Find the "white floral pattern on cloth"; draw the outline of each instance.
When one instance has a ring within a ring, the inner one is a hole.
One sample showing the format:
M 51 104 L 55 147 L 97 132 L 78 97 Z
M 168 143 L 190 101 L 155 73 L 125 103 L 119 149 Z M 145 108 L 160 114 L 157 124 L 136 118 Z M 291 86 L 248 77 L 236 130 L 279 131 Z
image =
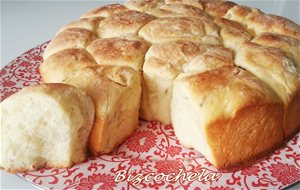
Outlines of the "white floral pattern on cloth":
M 272 155 L 245 169 L 230 173 L 220 173 L 223 175 L 216 181 L 210 182 L 200 181 L 184 181 L 180 179 L 176 182 L 156 181 L 144 182 L 143 180 L 138 186 L 131 181 L 114 182 L 117 171 L 124 170 L 134 175 L 139 173 L 145 175 L 154 172 L 168 174 L 182 170 L 187 173 L 198 171 L 205 167 L 207 172 L 218 172 L 201 154 L 194 150 L 182 147 L 175 136 L 172 125 L 163 125 L 157 122 L 146 122 L 140 121 L 138 130 L 110 155 L 105 155 L 95 158 L 91 158 L 82 163 L 66 169 L 56 169 L 52 168 L 18 174 L 23 178 L 37 185 L 47 189 L 75 189 L 79 190 L 94 189 L 192 189 L 207 189 L 220 190 L 243 189 L 281 189 L 300 180 L 300 141 L 299 134 L 290 141 L 282 148 L 275 151 Z M 41 79 L 39 73 L 38 68 L 42 61 L 42 54 L 48 42 L 46 42 L 26 52 L 11 62 L 1 70 L 1 101 L 24 87 L 41 83 Z

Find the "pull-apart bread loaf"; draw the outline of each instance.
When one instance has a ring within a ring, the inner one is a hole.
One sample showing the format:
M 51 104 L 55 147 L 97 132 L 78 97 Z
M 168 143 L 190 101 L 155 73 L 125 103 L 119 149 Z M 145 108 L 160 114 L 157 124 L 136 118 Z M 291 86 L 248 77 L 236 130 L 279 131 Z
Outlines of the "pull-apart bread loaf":
M 266 14 L 257 9 L 239 5 L 229 1 L 211 0 L 128 0 L 125 5 L 113 4 L 94 9 L 83 14 L 79 19 L 61 28 L 44 52 L 44 63 L 39 67 L 43 81 L 47 83 L 61 83 L 70 84 L 84 91 L 92 99 L 95 109 L 95 120 L 89 136 L 88 146 L 94 155 L 109 153 L 126 139 L 136 129 L 138 117 L 148 121 L 156 120 L 166 124 L 173 124 L 175 132 L 182 145 L 195 148 L 219 169 L 225 170 L 242 167 L 252 161 L 270 153 L 277 147 L 300 131 L 300 73 L 299 52 L 300 29 L 299 25 L 287 19 L 277 16 Z
M 64 84 L 44 84 L 42 85 L 27 87 L 3 101 L 1 105 L 1 154 L 0 167 L 12 173 L 38 169 L 45 167 L 69 167 L 74 164 L 82 162 L 86 158 L 88 137 L 93 123 L 94 115 L 94 107 L 91 99 L 82 91 L 72 86 Z
M 151 0 L 143 1 L 129 0 L 123 5 L 114 4 L 91 10 L 84 14 L 80 20 L 71 23 L 62 28 L 49 45 L 44 56 L 45 60 L 40 69 L 44 82 L 60 82 L 70 84 L 86 91 L 93 99 L 96 111 L 96 118 L 90 137 L 89 146 L 94 154 L 98 154 L 110 152 L 135 130 L 139 108 L 141 118 L 149 121 L 157 120 L 165 124 L 173 124 L 176 134 L 183 145 L 196 148 L 202 153 L 219 169 L 226 169 L 239 166 L 268 153 L 299 131 L 299 89 L 298 85 L 299 73 L 299 26 L 291 21 L 272 15 L 268 15 L 257 9 L 241 6 L 229 1 L 187 0 Z M 249 51 L 254 53 L 253 59 L 248 57 Z M 204 107 L 197 101 L 203 100 Z M 269 24 L 277 20 L 276 25 Z M 142 87 L 141 103 L 139 100 Z M 77 38 L 78 32 L 83 34 Z M 243 68 L 233 67 L 237 65 Z M 119 123 L 130 123 L 125 125 Z

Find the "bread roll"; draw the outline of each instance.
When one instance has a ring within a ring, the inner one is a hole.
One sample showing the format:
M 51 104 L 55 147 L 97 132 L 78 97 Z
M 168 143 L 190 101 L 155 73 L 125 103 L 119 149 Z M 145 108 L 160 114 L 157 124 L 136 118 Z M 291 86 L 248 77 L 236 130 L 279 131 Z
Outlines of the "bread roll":
M 139 11 L 141 12 L 145 12 L 155 8 L 159 7 L 164 4 L 164 1 L 162 0 L 132 0 L 128 0 L 125 2 L 125 6 L 130 9 L 133 10 Z
M 238 5 L 230 9 L 224 17 L 244 24 L 248 29 L 252 31 L 257 35 L 263 32 L 274 32 L 279 34 L 286 35 L 293 37 L 299 40 L 300 40 L 300 26 L 292 21 L 289 20 L 285 18 L 278 16 L 269 14 L 265 14 L 257 9 L 254 9 Z
M 203 7 L 201 2 L 199 1 L 201 0 L 165 0 L 165 3 L 168 4 L 183 4 L 192 6 L 197 8 L 201 10 L 203 10 Z
M 228 169 L 238 167 L 272 151 L 278 145 L 291 137 L 300 130 L 300 100 L 299 25 L 282 17 L 266 14 L 258 9 L 237 5 L 232 2 L 220 0 L 148 0 L 142 1 L 128 0 L 125 6 L 117 4 L 109 5 L 88 11 L 78 20 L 63 27 L 47 47 L 40 70 L 44 82 L 59 82 L 71 84 L 85 91 L 91 96 L 96 107 L 96 119 L 90 137 L 89 145 L 94 155 L 109 153 L 135 130 L 139 110 L 141 118 L 148 121 L 157 120 L 165 124 L 174 124 L 176 133 L 183 145 L 198 149 L 219 169 Z M 244 69 L 234 67 L 235 63 Z M 140 105 L 141 87 L 143 92 Z
M 34 170 L 45 167 L 69 167 L 74 164 L 82 162 L 86 157 L 88 136 L 92 126 L 94 117 L 94 107 L 90 98 L 83 92 L 70 85 L 60 84 L 44 84 L 42 85 L 27 87 L 3 101 L 1 105 L 1 158 L 0 165 L 2 169 L 13 173 Z
M 43 59 L 45 60 L 50 56 L 55 53 L 62 50 L 70 48 L 84 48 L 96 38 L 96 36 L 90 31 L 85 29 L 79 28 L 69 28 L 57 34 L 57 36 L 50 42 L 45 50 L 43 55 Z
M 149 42 L 154 43 L 160 43 L 173 41 L 180 40 L 188 41 L 198 43 L 209 44 L 213 45 L 220 44 L 220 40 L 218 34 L 218 27 L 211 22 L 209 22 L 205 19 L 194 18 L 190 17 L 180 17 L 176 18 L 160 18 L 152 21 L 147 24 L 139 31 L 139 35 Z
M 222 39 L 223 43 L 223 44 L 226 48 L 230 48 L 234 50 L 235 52 L 239 50 L 239 46 L 243 43 L 252 39 L 252 34 L 248 31 L 240 24 L 234 21 L 219 17 L 215 19 L 214 22 L 220 29 L 219 33 Z
M 97 66 L 87 67 L 79 70 L 68 78 L 66 78 L 63 82 L 77 87 L 85 91 L 92 99 L 95 106 L 95 120 L 89 139 L 89 145 L 90 149 L 94 155 L 109 153 L 131 135 L 137 126 L 139 111 L 141 91 L 141 79 L 140 72 L 134 70 L 128 67 L 95 65 Z
M 76 49 L 66 49 L 54 54 L 47 59 L 41 64 L 39 69 L 40 73 L 41 76 L 44 82 L 56 83 L 60 83 L 64 81 L 69 75 L 72 75 L 82 68 L 89 66 L 97 65 L 96 64 L 96 63 L 92 57 L 88 52 L 83 49 L 78 49 L 74 48 Z
M 217 169 L 224 170 L 229 170 L 235 168 L 239 168 L 250 161 L 270 152 L 283 141 L 282 127 L 283 121 L 283 106 L 281 101 L 275 92 L 254 76 L 248 72 L 236 67 L 222 67 L 217 69 L 194 75 L 182 74 L 175 80 L 173 88 L 173 96 L 171 104 L 171 110 L 173 126 L 176 134 L 181 144 L 187 147 L 192 147 L 201 152 L 209 162 L 211 162 Z
M 207 46 L 199 46 L 190 42 L 176 41 L 178 42 L 172 42 L 152 45 L 146 55 L 143 70 L 143 87 L 141 109 L 141 118 L 149 121 L 153 120 L 157 120 L 165 124 L 171 124 L 170 106 L 173 82 L 178 74 L 182 73 L 184 67 L 187 72 L 202 72 L 207 70 L 214 69 L 220 66 L 229 65 L 233 65 L 232 55 L 230 50 L 221 47 Z
M 87 47 L 87 51 L 92 55 L 98 64 L 103 65 L 114 65 L 127 66 L 132 68 L 136 70 L 141 70 L 143 63 L 145 54 L 149 46 L 147 42 L 138 38 L 126 37 L 122 38 L 114 38 L 98 39 L 94 41 Z
M 196 73 L 203 72 L 215 69 L 220 67 L 227 66 L 234 66 L 233 56 L 233 52 L 229 49 L 225 48 L 222 46 L 202 46 L 204 45 L 200 46 L 202 52 L 198 55 L 191 61 L 184 65 L 183 66 L 183 71 L 186 73 Z
M 252 41 L 258 44 L 268 46 L 277 48 L 284 52 L 291 58 L 298 68 L 299 70 L 300 68 L 300 40 L 298 40 L 292 37 L 278 34 L 274 33 L 270 33 L 266 32 L 268 33 L 262 33 L 254 38 Z
M 235 61 L 237 65 L 251 72 L 261 80 L 267 84 L 277 93 L 284 103 L 285 108 L 284 121 L 284 130 L 285 138 L 287 139 L 299 131 L 300 127 L 300 72 L 296 65 L 292 60 L 288 58 L 286 54 L 280 50 L 276 48 L 269 47 L 256 44 L 252 42 L 247 42 L 242 45 L 240 50 L 236 53 Z
M 99 28 L 97 31 L 99 37 L 105 38 L 120 37 L 128 35 L 137 35 L 138 32 L 140 28 L 155 18 L 154 16 L 136 11 L 131 10 L 129 11 L 123 12 L 115 14 L 112 16 L 107 18 L 100 23 Z
M 286 35 L 296 38 L 296 39 L 300 40 L 300 26 L 293 22 L 285 18 L 279 16 L 267 14 L 258 15 L 254 15 L 250 14 L 247 18 L 246 24 L 247 24 L 248 29 L 252 30 L 258 35 L 259 33 L 266 32 L 275 32 L 279 34 Z
M 112 4 L 108 5 L 97 8 L 90 10 L 85 13 L 79 18 L 83 19 L 82 18 L 101 17 L 108 17 L 113 15 L 117 13 L 128 11 L 128 10 L 125 6 L 118 4 Z
M 241 5 L 236 5 L 227 11 L 227 12 L 223 17 L 228 19 L 231 20 L 238 22 L 246 26 L 248 25 L 244 22 L 249 14 L 258 16 L 263 14 L 263 12 L 258 9 L 245 6 Z

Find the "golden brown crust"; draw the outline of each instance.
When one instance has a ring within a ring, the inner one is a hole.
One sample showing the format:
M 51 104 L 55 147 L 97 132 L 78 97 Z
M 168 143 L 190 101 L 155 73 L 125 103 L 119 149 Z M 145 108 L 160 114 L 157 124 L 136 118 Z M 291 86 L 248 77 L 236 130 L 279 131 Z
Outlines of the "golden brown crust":
M 143 26 L 152 20 L 156 18 L 155 17 L 145 13 L 138 12 L 138 11 L 131 10 L 129 11 L 123 12 L 115 14 L 112 16 L 107 18 L 100 23 L 99 28 L 97 31 L 98 36 L 104 38 L 119 37 L 129 35 L 136 35 L 141 27 Z
M 165 3 L 168 4 L 183 4 L 195 7 L 201 10 L 203 10 L 203 8 L 202 3 L 198 0 L 165 0 Z
M 229 9 L 230 9 L 236 5 L 237 5 L 236 3 L 229 1 L 224 1 L 214 0 L 216 1 L 208 0 L 202 0 L 203 5 L 204 9 L 204 12 L 214 17 L 221 17 L 225 15 Z
M 284 126 L 285 124 L 284 130 L 285 140 L 287 141 L 290 139 L 299 132 L 300 132 L 300 86 L 297 91 L 294 94 L 293 98 L 285 108 L 284 121 Z
M 144 56 L 148 48 L 148 43 L 140 39 L 136 38 L 107 38 L 103 39 L 98 39 L 94 41 L 87 47 L 87 51 L 92 55 L 98 64 L 103 65 L 119 65 L 132 67 L 136 70 L 140 70 L 142 67 Z
M 58 34 L 48 45 L 45 51 L 44 50 L 43 59 L 45 60 L 51 55 L 59 51 L 69 48 L 86 48 L 87 45 L 93 41 L 96 37 L 91 31 L 85 29 L 79 28 L 69 28 Z
M 246 106 L 238 110 L 232 118 L 219 118 L 207 127 L 207 133 L 208 143 L 215 149 L 214 156 L 218 159 L 218 163 L 214 166 L 219 170 L 224 171 L 230 171 L 243 168 L 263 157 L 272 153 L 275 148 L 282 146 L 284 137 L 282 131 L 282 125 L 283 121 L 282 117 L 283 111 L 282 105 L 278 104 L 269 104 L 265 103 L 265 105 L 252 105 Z M 223 129 L 227 130 L 225 135 Z
M 116 13 L 118 13 L 128 11 L 128 10 L 125 6 L 118 4 L 110 4 L 112 5 L 108 5 L 101 7 L 93 9 L 83 14 L 80 18 L 100 17 L 107 17 L 111 16 Z
M 211 20 L 210 16 L 203 12 L 202 10 L 195 7 L 183 4 L 168 4 L 164 5 L 159 7 L 159 8 L 148 11 L 146 12 L 157 17 L 163 18 L 166 17 L 192 17 L 201 18 L 206 20 L 211 21 Z
M 208 126 L 207 127 L 207 135 L 208 143 L 215 150 L 214 155 L 218 160 L 215 167 L 220 170 L 229 170 L 238 167 L 243 167 L 244 163 L 243 162 L 260 158 L 270 153 L 283 142 L 282 125 L 283 121 L 282 116 L 283 112 L 282 105 L 278 104 L 273 104 L 275 105 L 265 103 L 265 105 L 247 105 L 237 111 L 233 118 L 219 118 Z M 226 133 L 223 132 L 225 128 Z M 237 143 L 239 147 L 236 147 Z
M 142 12 L 150 11 L 149 10 L 157 8 L 163 5 L 164 3 L 164 1 L 162 0 L 132 0 L 128 0 L 125 2 L 125 6 L 130 9 Z
M 228 164 L 226 168 L 222 167 L 223 168 L 218 168 L 218 171 L 223 172 L 232 172 L 244 169 L 260 162 L 261 161 L 265 160 L 267 156 L 271 156 L 275 151 L 287 145 L 286 144 L 284 141 L 282 141 L 268 149 L 262 151 L 255 156 L 251 158 L 239 161 L 234 164 L 229 165 Z
M 181 40 L 199 43 L 210 44 L 215 45 L 220 43 L 220 40 L 218 36 L 218 30 L 217 26 L 212 23 L 202 19 L 189 17 L 180 17 L 176 18 L 160 18 L 152 21 L 147 24 L 139 31 L 139 35 L 143 37 L 146 40 L 152 43 L 160 43 Z

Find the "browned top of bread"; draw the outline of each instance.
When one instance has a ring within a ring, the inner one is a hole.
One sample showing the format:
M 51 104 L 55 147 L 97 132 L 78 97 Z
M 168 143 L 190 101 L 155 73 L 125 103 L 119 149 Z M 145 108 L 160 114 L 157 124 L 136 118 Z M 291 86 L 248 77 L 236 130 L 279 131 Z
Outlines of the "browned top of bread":
M 84 68 L 80 70 L 75 74 L 66 78 L 66 81 L 71 80 L 75 83 L 82 84 L 86 79 L 85 87 L 86 85 L 89 89 L 89 93 L 87 94 L 93 94 L 94 99 L 98 99 L 97 98 L 99 92 L 95 90 L 97 84 L 108 84 L 107 88 L 110 88 L 109 84 L 113 83 L 121 88 L 125 87 L 130 85 L 131 81 L 136 73 L 132 68 L 125 66 L 102 65 L 95 65 L 93 66 L 89 66 Z M 87 84 L 92 82 L 93 80 L 95 85 L 87 85 Z M 97 88 L 105 89 L 106 88 L 102 86 Z M 110 83 L 105 83 L 108 82 Z M 105 93 L 107 92 L 102 92 Z
M 220 42 L 218 36 L 218 30 L 217 26 L 212 23 L 202 19 L 189 17 L 179 17 L 177 18 L 160 18 L 152 21 L 147 24 L 139 31 L 139 35 L 149 42 L 154 43 L 159 43 L 177 40 L 182 40 L 199 43 L 214 44 L 219 44 Z
M 96 63 L 93 58 L 87 51 L 83 49 L 74 48 L 72 49 L 65 49 L 54 54 L 45 60 L 43 64 L 41 64 L 40 68 L 40 72 L 44 82 L 50 82 L 54 83 L 55 82 L 60 83 L 58 82 L 63 82 L 64 79 L 70 75 L 72 75 L 82 68 L 89 66 L 96 65 Z
M 173 79 L 180 73 L 182 72 L 182 66 L 191 61 L 195 57 L 200 54 L 201 51 L 203 51 L 198 45 L 191 42 L 177 41 L 172 41 L 174 42 L 169 42 L 157 44 L 153 44 L 149 49 L 145 57 L 145 61 L 143 69 L 147 74 L 153 74 L 162 76 Z
M 258 15 L 254 14 L 250 14 L 247 18 L 246 22 L 248 26 L 249 29 L 253 30 L 257 34 L 261 33 L 262 32 L 274 32 L 279 34 L 291 36 L 300 40 L 300 26 L 295 23 L 292 21 L 283 17 L 269 14 L 260 14 Z
M 237 52 L 235 60 L 236 64 L 246 69 L 252 73 L 272 87 L 282 99 L 286 104 L 287 104 L 297 91 L 300 85 L 300 71 L 289 57 L 285 53 L 280 50 L 276 48 L 264 46 L 251 42 L 247 42 L 241 45 L 241 49 Z
M 90 30 L 79 28 L 69 28 L 59 33 L 48 45 L 43 55 L 44 60 L 45 60 L 51 55 L 58 52 L 59 51 L 70 48 L 84 48 L 92 41 L 97 37 Z
M 98 17 L 107 17 L 111 16 L 116 13 L 127 11 L 129 10 L 124 6 L 119 4 L 110 4 L 112 5 L 108 5 L 101 7 L 93 9 L 85 13 L 81 16 L 81 18 Z
M 236 67 L 220 67 L 220 68 L 202 73 L 197 74 L 188 76 L 182 76 L 182 79 L 179 80 L 190 85 L 191 90 L 195 96 L 195 98 L 200 96 L 198 95 L 209 97 L 213 93 L 218 92 L 220 93 L 216 94 L 219 98 L 224 98 L 224 94 L 227 88 L 225 87 L 233 86 L 234 89 L 227 93 L 233 93 L 237 95 L 232 95 L 226 94 L 229 96 L 238 97 L 234 103 L 237 107 L 245 104 L 264 104 L 267 102 L 274 102 L 274 100 L 281 104 L 281 101 L 274 91 L 270 88 L 263 84 L 260 80 L 250 73 L 240 68 Z M 229 108 L 228 110 L 239 110 Z M 228 112 L 228 114 L 233 114 L 232 112 Z M 242 88 L 243 93 L 240 93 Z M 244 100 L 244 103 L 239 102 Z M 219 90 L 223 91 L 222 94 Z M 229 107 L 230 106 L 234 106 L 232 103 Z
M 131 10 L 125 12 L 117 13 L 112 16 L 107 18 L 100 23 L 99 28 L 97 31 L 99 37 L 106 38 L 115 37 L 119 37 L 129 35 L 133 35 L 137 34 L 141 27 L 143 26 L 155 18 L 154 16 L 144 13 L 139 12 L 137 11 Z
M 239 45 L 243 43 L 252 39 L 252 34 L 247 30 L 240 24 L 234 21 L 229 20 L 224 18 L 218 17 L 214 20 L 214 22 L 220 29 L 219 33 L 223 41 L 223 45 L 228 48 L 235 49 L 233 50 L 238 50 Z
M 152 9 L 146 12 L 157 17 L 162 17 L 160 18 L 167 17 L 198 17 L 203 18 L 209 20 L 211 20 L 211 18 L 200 9 L 189 5 L 181 4 L 166 4 L 154 9 Z
M 186 64 L 183 68 L 184 72 L 191 72 L 196 73 L 203 72 L 219 68 L 219 67 L 228 66 L 234 66 L 233 54 L 232 50 L 229 49 L 222 46 L 218 46 L 202 45 L 200 46 L 201 52 L 201 53 L 195 57 L 192 61 Z
M 98 39 L 94 41 L 87 47 L 87 51 L 92 55 L 98 64 L 103 65 L 125 65 L 134 68 L 135 70 L 139 70 L 142 68 L 143 60 L 145 54 L 149 46 L 147 42 L 138 38 L 132 38 L 126 37 L 128 38 L 108 38 Z

